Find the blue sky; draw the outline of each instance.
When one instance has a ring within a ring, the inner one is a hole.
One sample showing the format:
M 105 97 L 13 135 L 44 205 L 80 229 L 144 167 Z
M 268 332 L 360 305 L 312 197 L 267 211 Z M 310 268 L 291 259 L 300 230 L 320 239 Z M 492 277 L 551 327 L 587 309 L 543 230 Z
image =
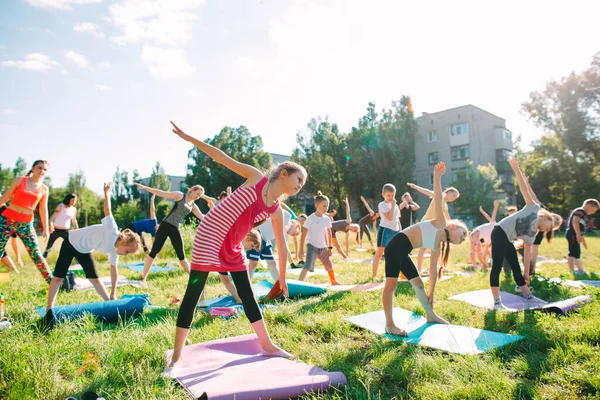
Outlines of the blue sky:
M 161 161 L 169 175 L 185 175 L 189 146 L 169 132 L 169 118 L 200 139 L 215 136 L 223 126 L 246 125 L 254 135 L 261 134 L 266 151 L 289 154 L 295 146 L 295 134 L 304 130 L 310 118 L 327 115 L 346 132 L 362 116 L 369 101 L 375 101 L 379 107 L 388 107 L 403 94 L 411 95 L 416 116 L 470 103 L 507 119 L 507 126 L 527 143 L 542 134 L 519 114 L 520 105 L 532 90 L 542 89 L 547 81 L 585 68 L 599 48 L 597 25 L 600 3 L 593 1 L 499 1 L 495 2 L 463 1 L 248 0 L 244 1 L 184 0 L 156 1 L 144 0 L 4 0 L 0 5 L 0 163 L 12 166 L 19 155 L 29 162 L 41 158 L 51 161 L 50 175 L 55 186 L 65 185 L 69 173 L 83 169 L 91 189 L 100 192 L 102 181 L 110 179 L 118 166 L 148 176 L 156 161 Z

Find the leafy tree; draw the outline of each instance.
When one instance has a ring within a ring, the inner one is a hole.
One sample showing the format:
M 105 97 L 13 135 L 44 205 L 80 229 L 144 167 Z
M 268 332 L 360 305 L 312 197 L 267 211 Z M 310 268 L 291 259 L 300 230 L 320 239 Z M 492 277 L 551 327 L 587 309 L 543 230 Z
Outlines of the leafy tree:
M 330 208 L 336 208 L 341 216 L 345 216 L 344 198 L 347 193 L 345 186 L 347 167 L 345 136 L 340 133 L 337 124 L 330 124 L 327 118 L 323 119 L 312 119 L 308 124 L 309 135 L 297 134 L 296 138 L 298 146 L 294 149 L 291 159 L 307 168 L 309 178 L 303 190 L 316 194 L 319 190 L 329 197 L 331 201 Z
M 68 193 L 75 193 L 78 197 L 78 220 L 79 226 L 83 227 L 94 224 L 99 223 L 103 217 L 103 210 L 100 201 L 101 197 L 86 187 L 86 179 L 83 171 L 79 170 L 75 174 L 69 174 L 68 184 L 66 189 Z
M 115 207 L 113 204 L 114 210 L 113 215 L 119 227 L 128 227 L 132 222 L 143 218 L 144 216 L 142 210 L 140 206 L 140 200 L 138 199 L 136 200 L 130 200 L 121 204 Z
M 502 183 L 494 166 L 490 164 L 486 166 L 480 165 L 474 168 L 472 162 L 468 162 L 466 168 L 461 170 L 457 174 L 457 179 L 454 185 L 460 192 L 460 199 L 455 203 L 456 216 L 465 219 L 472 219 L 475 225 L 479 225 L 488 222 L 481 214 L 478 210 L 481 205 L 487 213 L 491 215 L 493 208 L 493 201 L 499 194 L 503 193 L 502 187 Z
M 27 164 L 25 160 L 21 157 L 19 157 L 16 162 L 14 167 L 12 171 L 13 175 L 16 177 L 25 175 L 29 170 L 27 167 Z
M 225 126 L 215 137 L 204 140 L 205 142 L 218 148 L 237 161 L 251 165 L 261 170 L 268 170 L 272 164 L 271 155 L 263 150 L 262 138 L 258 136 L 253 136 L 245 126 L 234 128 Z M 186 178 L 186 185 L 191 186 L 198 184 L 202 185 L 208 195 L 215 196 L 229 186 L 234 189 L 244 183 L 244 178 L 217 163 L 195 147 L 188 152 L 188 172 Z M 200 201 L 199 205 L 203 211 L 207 211 L 206 205 Z
M 158 161 L 154 168 L 150 177 L 148 186 L 161 190 L 165 191 L 169 191 L 171 185 L 170 181 L 168 177 L 165 173 L 163 166 Z
M 114 187 L 112 192 L 113 206 L 116 207 L 131 200 L 131 194 L 130 190 L 131 184 L 129 180 L 128 172 L 124 170 L 122 172 L 119 166 L 117 166 L 117 170 L 113 176 Z
M 526 153 L 521 149 L 518 154 L 524 173 L 530 177 L 530 182 L 539 199 L 553 211 L 565 216 L 574 208 L 580 206 L 583 200 L 590 197 L 597 197 L 600 190 L 600 168 L 597 162 L 600 156 L 600 53 L 596 53 L 589 68 L 580 73 L 572 73 L 558 81 L 549 81 L 544 91 L 531 92 L 529 100 L 522 104 L 522 112 L 533 122 L 546 131 L 542 138 L 532 143 L 532 150 Z
M 2 167 L 2 163 L 0 163 L 0 193 L 4 193 L 9 187 L 14 179 L 14 175 L 11 169 L 9 168 L 4 168 Z

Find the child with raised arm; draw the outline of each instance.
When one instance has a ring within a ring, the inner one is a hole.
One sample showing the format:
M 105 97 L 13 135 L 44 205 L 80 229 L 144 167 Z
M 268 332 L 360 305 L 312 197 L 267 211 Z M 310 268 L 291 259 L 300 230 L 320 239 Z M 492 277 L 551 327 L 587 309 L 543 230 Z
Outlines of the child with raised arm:
M 71 193 L 66 195 L 63 200 L 63 202 L 58 205 L 49 220 L 49 228 L 50 236 L 42 257 L 46 258 L 51 250 L 54 243 L 58 238 L 62 238 L 64 240 L 72 226 L 76 229 L 78 229 L 76 204 L 78 199 L 75 194 Z
M 457 188 L 452 187 L 444 189 L 443 193 L 442 206 L 444 215 L 447 220 L 450 220 L 449 212 L 447 203 L 455 201 L 460 195 L 460 193 Z M 433 197 L 433 192 L 429 190 L 416 185 L 412 183 L 407 183 L 408 186 L 431 198 Z M 430 203 L 425 213 L 421 219 L 421 221 L 429 220 L 434 218 L 433 202 Z M 422 266 L 424 257 L 427 250 L 425 248 L 421 248 L 418 254 L 417 263 L 417 270 L 421 273 Z
M 375 246 L 372 240 L 370 231 L 369 230 L 369 225 L 372 225 L 373 232 L 377 232 L 376 221 L 379 217 L 379 213 L 372 210 L 367 202 L 363 196 L 360 196 L 361 200 L 368 212 L 368 215 L 364 216 L 359 221 L 359 227 L 360 231 L 359 238 L 359 248 L 363 248 L 362 243 L 363 237 L 363 233 L 366 234 L 372 248 L 375 249 Z
M 517 212 L 501 220 L 493 229 L 491 234 L 492 254 L 492 269 L 490 273 L 490 285 L 495 309 L 506 309 L 500 298 L 499 279 L 504 259 L 509 263 L 516 283 L 526 300 L 540 302 L 530 291 L 527 285 L 529 278 L 529 268 L 525 268 L 525 277 L 521 272 L 517 252 L 512 242 L 516 239 L 522 239 L 524 246 L 524 265 L 529 266 L 531 258 L 531 247 L 538 230 L 545 232 L 552 230 L 553 220 L 548 211 L 540 209 L 539 205 L 533 199 L 531 188 L 524 178 L 519 167 L 516 159 L 512 158 L 509 163 L 515 174 L 521 192 L 525 201 L 525 207 Z
M 228 196 L 216 207 L 210 210 L 200 222 L 193 242 L 191 272 L 187 288 L 179 310 L 177 319 L 174 349 L 168 368 L 163 372 L 163 376 L 170 377 L 176 376 L 183 349 L 200 295 L 203 291 L 209 271 L 227 272 L 231 274 L 244 308 L 245 313 L 259 339 L 264 355 L 287 357 L 292 356 L 278 347 L 272 342 L 253 293 L 241 244 L 254 225 L 271 216 L 277 244 L 280 270 L 278 284 L 279 289 L 287 296 L 286 269 L 287 251 L 284 238 L 283 211 L 279 206 L 280 198 L 285 195 L 291 196 L 297 194 L 303 186 L 307 177 L 305 169 L 298 164 L 288 161 L 279 164 L 266 176 L 259 170 L 252 166 L 238 162 L 219 149 L 189 135 L 172 123 L 174 128 L 173 132 L 184 140 L 191 143 L 215 161 L 246 179 L 245 183 Z
M 349 250 L 349 232 L 359 233 L 358 232 L 360 228 L 358 224 L 352 222 L 351 212 L 349 202 L 347 197 L 345 198 L 346 212 L 346 220 L 341 220 L 333 221 L 331 226 L 332 240 L 333 245 L 334 245 L 339 253 L 344 259 L 348 258 Z M 339 241 L 337 238 L 337 232 L 345 232 L 345 253 L 342 249 Z
M 443 198 L 441 186 L 441 177 L 446 169 L 444 163 L 440 162 L 434 168 L 434 197 L 432 201 L 434 208 L 434 219 L 420 222 L 409 227 L 393 237 L 385 248 L 386 261 L 385 266 L 386 278 L 382 299 L 386 322 L 385 331 L 390 334 L 402 336 L 407 336 L 406 331 L 395 325 L 393 318 L 393 299 L 400 272 L 408 279 L 416 293 L 417 298 L 425 310 L 428 322 L 441 323 L 449 323 L 437 315 L 433 309 L 435 284 L 441 276 L 442 269 L 438 269 L 438 260 L 442 254 L 442 265 L 445 266 L 448 260 L 451 243 L 458 245 L 464 241 L 468 234 L 468 230 L 463 222 L 456 220 L 446 220 L 442 207 Z M 428 293 L 425 292 L 424 284 L 414 264 L 409 255 L 414 248 L 427 248 L 431 250 L 429 282 Z
M 57 259 L 53 277 L 48 293 L 47 310 L 53 309 L 55 299 L 74 257 L 80 265 L 97 292 L 103 300 L 116 300 L 116 289 L 118 277 L 118 263 L 119 255 L 135 254 L 140 248 L 140 240 L 138 235 L 127 228 L 120 232 L 111 213 L 110 193 L 112 189 L 113 183 L 104 183 L 104 212 L 105 216 L 102 220 L 102 224 L 93 225 L 83 228 L 69 231 L 63 242 Z M 99 279 L 93 254 L 94 250 L 107 254 L 111 267 L 111 292 L 110 297 L 104 285 Z
M 42 160 L 36 160 L 28 173 L 22 177 L 15 178 L 10 186 L 0 198 L 0 205 L 4 205 L 11 199 L 10 205 L 0 214 L 0 258 L 6 264 L 10 259 L 6 257 L 5 247 L 10 237 L 15 234 L 20 237 L 35 265 L 48 284 L 52 281 L 52 275 L 48 265 L 41 252 L 37 240 L 37 236 L 33 224 L 35 208 L 38 208 L 39 213 L 43 228 L 43 238 L 47 239 L 49 234 L 48 213 L 48 208 L 47 204 L 49 191 L 43 180 L 49 166 L 49 162 Z M 13 270 L 17 270 L 13 263 Z
M 566 238 L 568 241 L 569 250 L 568 255 L 568 265 L 570 270 L 575 273 L 586 273 L 584 269 L 580 258 L 581 254 L 581 245 L 582 243 L 587 250 L 587 245 L 583 236 L 584 234 L 588 216 L 598 212 L 600 205 L 599 201 L 595 199 L 586 199 L 581 207 L 577 208 L 572 211 L 569 217 Z M 578 271 L 574 271 L 576 267 Z
M 472 267 L 476 268 L 476 262 L 475 255 L 477 255 L 484 268 L 490 268 L 487 261 L 488 253 L 491 243 L 491 233 L 496 223 L 496 219 L 499 207 L 499 201 L 495 199 L 493 203 L 494 207 L 491 218 L 484 210 L 481 205 L 479 209 L 482 214 L 489 222 L 476 227 L 470 234 L 469 237 L 471 246 L 470 247 L 470 259 Z
M 299 276 L 299 281 L 304 281 L 309 270 L 314 269 L 314 264 L 317 258 L 320 260 L 328 274 L 332 285 L 339 285 L 335 278 L 332 261 L 331 262 L 332 250 L 331 242 L 332 238 L 331 229 L 332 223 L 330 218 L 327 213 L 329 205 L 329 198 L 318 191 L 314 198 L 314 202 L 316 211 L 308 217 L 303 225 L 299 248 L 300 254 L 300 258 L 304 258 L 304 245 L 306 240 L 306 261 Z
M 399 209 L 395 199 L 396 189 L 394 185 L 390 183 L 383 185 L 382 192 L 383 201 L 378 204 L 378 211 L 381 219 L 379 228 L 377 234 L 377 248 L 373 259 L 372 270 L 372 277 L 375 278 L 377 276 L 379 263 L 384 253 L 384 249 L 391 239 L 400 232 Z
M 421 208 L 417 203 L 416 204 L 409 193 L 405 192 L 402 196 L 402 201 L 399 206 L 400 212 L 400 221 L 401 229 L 405 229 L 413 224 L 413 213 Z
M 189 274 L 190 270 L 190 265 L 185 255 L 184 248 L 183 237 L 180 228 L 184 219 L 188 214 L 193 213 L 200 221 L 204 216 L 195 203 L 204 193 L 204 188 L 199 185 L 195 185 L 187 189 L 187 193 L 185 194 L 179 191 L 164 191 L 146 186 L 139 183 L 134 183 L 140 189 L 161 197 L 171 199 L 175 202 L 173 207 L 169 213 L 160 224 L 156 232 L 156 236 L 151 250 L 145 259 L 144 265 L 144 269 L 141 280 L 143 284 L 146 284 L 146 279 L 154 260 L 163 247 L 168 237 L 169 238 L 181 265 L 185 272 Z
M 151 194 L 150 201 L 149 218 L 141 220 L 134 221 L 130 224 L 129 228 L 140 236 L 142 247 L 145 253 L 148 254 L 149 250 L 144 240 L 143 233 L 151 234 L 152 240 L 153 245 L 158 227 L 155 210 L 155 200 L 156 194 Z

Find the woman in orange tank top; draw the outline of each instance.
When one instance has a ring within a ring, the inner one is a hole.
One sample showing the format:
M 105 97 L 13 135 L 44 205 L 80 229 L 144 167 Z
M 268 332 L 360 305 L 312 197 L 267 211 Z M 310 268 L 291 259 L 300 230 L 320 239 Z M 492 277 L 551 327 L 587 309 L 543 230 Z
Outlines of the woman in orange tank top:
M 5 247 L 10 236 L 16 233 L 22 240 L 30 256 L 45 280 L 49 283 L 52 279 L 52 274 L 45 260 L 41 254 L 33 224 L 35 207 L 39 205 L 39 213 L 43 227 L 43 238 L 48 238 L 48 188 L 42 181 L 48 169 L 49 163 L 43 160 L 36 160 L 27 176 L 16 178 L 8 189 L 0 198 L 0 206 L 12 199 L 9 206 L 0 214 L 0 258 L 6 258 Z

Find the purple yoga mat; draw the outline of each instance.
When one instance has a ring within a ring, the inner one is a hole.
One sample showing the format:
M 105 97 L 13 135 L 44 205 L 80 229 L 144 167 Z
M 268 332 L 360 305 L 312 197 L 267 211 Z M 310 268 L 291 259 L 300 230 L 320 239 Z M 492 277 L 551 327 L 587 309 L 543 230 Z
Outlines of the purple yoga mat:
M 505 311 L 510 311 L 515 312 L 527 309 L 539 309 L 543 311 L 552 312 L 560 314 L 564 314 L 577 308 L 583 304 L 592 301 L 592 297 L 588 295 L 584 296 L 579 296 L 569 299 L 550 303 L 535 301 L 529 302 L 521 296 L 500 291 L 500 295 L 503 305 L 509 309 Z M 494 309 L 494 303 L 490 288 L 481 290 L 463 293 L 449 298 L 455 300 L 464 301 L 472 305 L 490 309 Z
M 293 398 L 312 392 L 324 391 L 333 386 L 346 385 L 347 379 L 341 372 L 328 372 L 318 367 L 278 357 L 267 357 L 260 355 L 261 349 L 258 339 L 255 334 L 251 334 L 191 345 L 184 348 L 182 364 L 176 379 L 195 399 L 204 395 L 209 400 L 284 399 Z M 173 350 L 166 351 L 167 362 L 169 364 Z

